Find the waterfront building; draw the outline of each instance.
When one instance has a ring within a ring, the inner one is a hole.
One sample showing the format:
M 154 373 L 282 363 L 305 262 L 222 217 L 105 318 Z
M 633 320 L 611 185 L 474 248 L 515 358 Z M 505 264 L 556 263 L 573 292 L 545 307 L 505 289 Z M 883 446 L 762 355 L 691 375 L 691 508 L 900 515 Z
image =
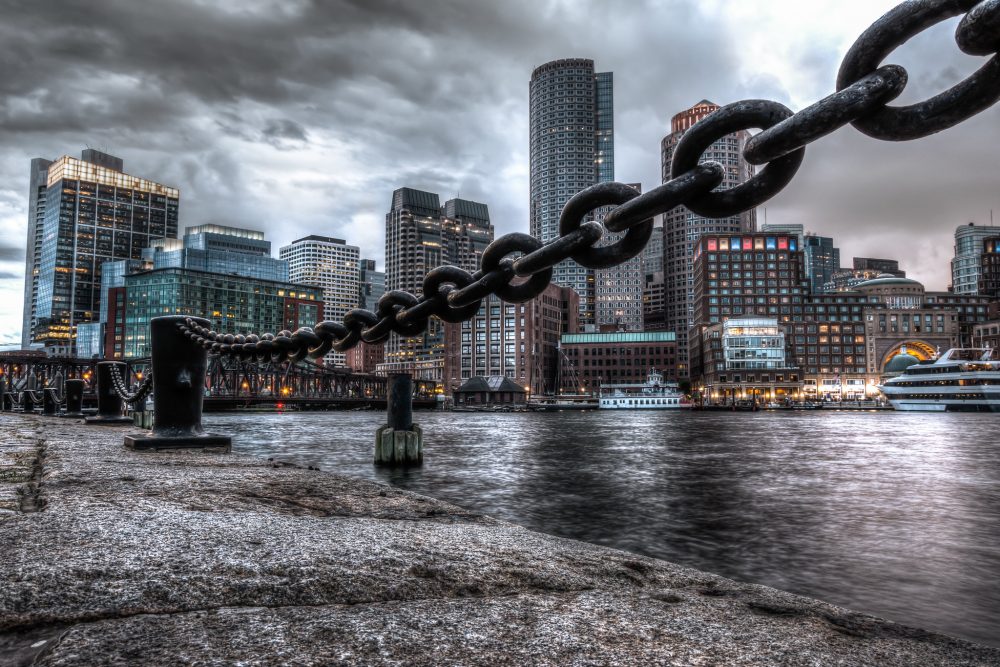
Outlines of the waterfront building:
M 121 325 L 123 333 L 123 358 L 142 358 L 150 355 L 149 322 L 154 317 L 168 315 L 189 315 L 203 317 L 210 321 L 212 329 L 219 333 L 250 334 L 276 333 L 284 329 L 293 331 L 301 326 L 311 326 L 323 318 L 323 294 L 321 288 L 243 276 L 226 275 L 176 267 L 147 270 L 126 276 L 124 288 L 116 288 L 108 298 L 115 298 L 120 291 L 123 303 Z M 119 322 L 109 323 L 109 328 L 118 326 Z
M 677 207 L 664 215 L 664 295 L 666 315 L 666 329 L 677 333 L 678 371 L 681 377 L 686 378 L 690 376 L 688 340 L 688 332 L 694 325 L 693 256 L 695 243 L 702 235 L 710 233 L 748 233 L 756 230 L 756 210 L 752 209 L 728 218 L 714 219 L 697 216 L 685 207 Z M 742 131 L 723 137 L 710 146 L 700 158 L 701 162 L 712 160 L 724 165 L 726 174 L 721 188 L 732 188 L 747 181 L 754 173 L 754 168 L 742 158 L 742 148 L 751 136 L 747 131 Z M 663 183 L 670 181 L 670 165 L 676 146 L 687 130 L 700 120 L 719 109 L 719 105 L 703 100 L 692 107 L 675 115 L 671 121 L 671 133 L 661 141 L 661 170 Z
M 360 252 L 357 246 L 349 245 L 342 239 L 311 235 L 293 241 L 279 249 L 279 257 L 288 263 L 289 279 L 292 283 L 321 287 L 323 291 L 324 311 L 325 318 L 339 322 L 349 310 L 359 307 L 361 290 L 360 279 Z M 328 365 L 345 366 L 345 354 L 331 351 L 324 358 Z
M 785 331 L 788 364 L 800 370 L 805 398 L 872 396 L 886 363 L 904 347 L 923 358 L 932 358 L 939 349 L 971 345 L 974 325 L 988 320 L 988 297 L 925 291 L 920 282 L 885 274 L 859 284 L 851 291 L 813 294 L 808 289 L 802 250 L 798 247 L 797 238 L 756 234 L 752 235 L 710 235 L 698 240 L 695 253 L 695 314 L 698 323 L 691 337 L 701 343 L 692 349 L 692 374 L 703 383 L 710 357 L 710 328 L 733 318 L 752 316 L 775 318 Z
M 362 342 L 346 352 L 345 359 L 346 366 L 356 373 L 375 374 L 378 368 L 378 365 L 383 363 L 385 358 L 385 346 L 381 344 L 369 345 Z
M 785 329 L 774 317 L 735 317 L 700 329 L 699 344 L 702 368 L 699 385 L 703 404 L 733 404 L 739 401 L 752 401 L 759 404 L 774 401 L 798 400 L 802 398 L 803 379 L 801 370 L 786 358 L 787 350 Z
M 596 183 L 614 180 L 613 72 L 596 72 L 593 60 L 574 58 L 551 61 L 534 69 L 529 85 L 530 234 L 546 243 L 559 236 L 559 217 L 566 202 L 578 192 Z M 580 266 L 570 259 L 554 267 L 553 283 L 575 289 L 580 297 L 580 324 L 584 326 L 597 324 L 595 280 L 594 271 Z
M 840 268 L 840 253 L 839 248 L 834 247 L 832 238 L 807 233 L 801 240 L 805 270 L 809 285 L 810 292 L 814 294 L 822 293 L 827 282 L 831 281 L 834 275 Z
M 963 294 L 974 295 L 979 293 L 979 285 L 981 273 L 981 256 L 984 250 L 984 244 L 987 238 L 1000 236 L 1000 226 L 982 226 L 971 222 L 956 228 L 955 233 L 954 257 L 951 264 L 952 274 L 952 281 L 951 290 L 956 294 Z
M 445 324 L 444 386 L 446 392 L 451 393 L 467 380 L 479 376 L 503 375 L 536 395 L 554 394 L 558 388 L 558 347 L 560 336 L 567 332 L 576 332 L 579 327 L 579 296 L 573 289 L 550 284 L 538 297 L 522 304 L 507 304 L 494 295 L 485 299 L 476 317 L 461 323 Z
M 54 161 L 37 158 L 31 162 L 22 345 L 41 345 L 51 356 L 72 356 L 76 354 L 75 341 L 77 323 L 96 321 L 101 297 L 101 266 L 106 262 L 124 259 L 137 259 L 153 239 L 177 237 L 179 191 L 175 188 L 124 172 L 122 159 L 91 149 L 85 149 L 80 159 L 64 156 Z
M 80 359 L 85 359 L 102 358 L 104 345 L 105 327 L 104 323 L 99 321 L 92 322 L 80 323 L 77 325 L 76 348 L 76 357 Z
M 616 384 L 645 383 L 650 370 L 659 371 L 667 382 L 678 382 L 678 363 L 677 340 L 674 332 L 651 332 L 568 333 L 561 336 L 559 345 L 560 357 L 559 379 L 561 392 L 572 394 L 580 393 L 597 395 L 602 384 Z
M 290 280 L 288 262 L 271 257 L 271 244 L 260 231 L 215 224 L 204 224 L 186 228 L 182 239 L 167 239 L 153 240 L 142 253 L 143 259 L 151 263 L 153 269 L 178 267 L 210 273 L 251 277 L 281 282 Z
M 501 406 L 505 407 L 524 406 L 527 402 L 528 394 L 524 388 L 503 375 L 492 375 L 487 377 L 476 376 L 467 380 L 453 392 L 454 405 L 485 407 Z
M 374 312 L 377 308 L 378 301 L 385 292 L 385 272 L 376 270 L 376 261 L 371 259 L 360 259 L 359 264 L 359 294 L 358 307 Z
M 467 200 L 453 199 L 441 206 L 437 194 L 409 188 L 400 188 L 393 192 L 391 208 L 386 215 L 385 290 L 404 290 L 416 295 L 422 295 L 424 276 L 432 269 L 444 264 L 456 265 L 470 272 L 478 271 L 483 251 L 495 237 L 487 205 Z M 430 318 L 427 330 L 420 336 L 405 338 L 392 334 L 386 343 L 385 360 L 379 367 L 380 372 L 409 372 L 419 379 L 442 382 L 444 368 L 444 345 L 443 324 L 436 318 Z

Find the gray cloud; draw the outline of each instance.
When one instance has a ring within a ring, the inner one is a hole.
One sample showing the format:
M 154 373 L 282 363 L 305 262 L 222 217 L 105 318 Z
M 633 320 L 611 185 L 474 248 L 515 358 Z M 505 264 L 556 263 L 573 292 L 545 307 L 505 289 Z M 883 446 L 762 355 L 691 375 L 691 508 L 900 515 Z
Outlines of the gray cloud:
M 786 104 L 831 93 L 843 48 L 838 37 L 801 39 L 776 34 L 774 48 L 786 44 L 799 76 L 792 82 L 767 69 L 741 43 L 739 30 L 726 27 L 699 2 L 639 3 L 427 0 L 423 2 L 268 0 L 210 3 L 182 0 L 165 3 L 0 0 L 5 19 L 0 28 L 0 143 L 0 183 L 24 184 L 0 193 L 6 224 L 0 231 L 0 244 L 23 245 L 27 164 L 32 156 L 56 157 L 92 144 L 124 157 L 127 171 L 182 188 L 181 225 L 215 221 L 265 230 L 276 247 L 306 233 L 362 235 L 365 255 L 382 258 L 380 225 L 393 189 L 405 185 L 486 202 L 500 233 L 527 230 L 527 92 L 532 68 L 556 57 L 591 57 L 600 69 L 615 71 L 617 179 L 651 187 L 659 183 L 659 145 L 673 114 L 705 97 L 722 104 L 746 97 L 773 98 Z M 801 171 L 789 187 L 765 206 L 770 221 L 801 222 L 816 232 L 835 236 L 849 262 L 850 254 L 894 255 L 932 288 L 944 288 L 952 229 L 971 220 L 987 223 L 990 208 L 1000 210 L 1000 165 L 994 151 L 1000 131 L 1000 113 L 994 108 L 967 123 L 929 139 L 903 144 L 877 142 L 847 127 L 809 148 Z M 890 60 L 908 67 L 912 81 L 899 103 L 910 103 L 942 89 L 970 71 L 977 61 L 959 54 L 945 25 L 899 49 Z

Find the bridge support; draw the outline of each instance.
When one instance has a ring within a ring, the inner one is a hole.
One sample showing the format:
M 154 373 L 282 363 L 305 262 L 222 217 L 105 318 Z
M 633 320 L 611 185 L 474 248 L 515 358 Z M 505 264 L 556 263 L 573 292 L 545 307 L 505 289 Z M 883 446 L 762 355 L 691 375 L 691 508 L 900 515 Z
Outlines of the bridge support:
M 69 418 L 80 418 L 84 417 L 82 410 L 83 397 L 85 382 L 80 379 L 71 379 L 65 381 L 65 395 L 66 401 L 65 412 L 59 416 Z
M 387 424 L 376 430 L 374 465 L 393 466 L 422 465 L 422 429 L 412 422 L 412 400 L 413 384 L 411 376 L 407 374 L 398 374 L 389 376 L 387 391 Z
M 150 325 L 151 331 L 153 399 L 154 405 L 152 431 L 142 435 L 129 435 L 125 437 L 125 447 L 138 450 L 185 449 L 194 448 L 220 450 L 227 453 L 232 449 L 230 436 L 206 434 L 201 424 L 208 352 L 187 338 L 177 327 L 188 319 L 182 315 L 152 318 Z M 209 327 L 211 322 L 200 318 L 190 318 L 202 326 Z
M 95 416 L 87 417 L 85 421 L 89 424 L 110 425 L 132 423 L 130 418 L 123 416 L 123 402 L 116 390 L 112 381 L 112 368 L 117 366 L 120 372 L 124 370 L 126 366 L 123 362 L 105 361 L 96 364 L 96 374 L 98 405 L 98 411 Z

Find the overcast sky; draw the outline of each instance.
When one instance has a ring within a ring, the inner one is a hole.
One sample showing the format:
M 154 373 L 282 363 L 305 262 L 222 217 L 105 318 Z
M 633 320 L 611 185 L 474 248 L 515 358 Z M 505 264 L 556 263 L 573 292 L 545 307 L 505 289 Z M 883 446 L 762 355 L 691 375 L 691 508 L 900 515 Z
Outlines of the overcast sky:
M 672 115 L 704 98 L 723 104 L 746 98 L 769 98 L 797 110 L 833 91 L 840 59 L 862 30 L 896 3 L 882 0 L 666 0 L 655 2 L 540 0 L 366 0 L 346 1 L 256 0 L 68 1 L 0 0 L 0 300 L 0 344 L 19 341 L 30 158 L 76 155 L 87 145 L 123 157 L 127 172 L 181 188 L 181 228 L 209 221 L 263 230 L 275 248 L 303 235 L 321 234 L 345 238 L 382 265 L 385 214 L 394 188 L 408 186 L 487 203 L 498 234 L 528 230 L 528 83 L 533 67 L 557 58 L 586 57 L 615 75 L 616 180 L 652 187 L 660 183 L 659 145 Z M 992 208 L 1000 225 L 1000 110 L 996 106 L 959 126 L 921 141 L 881 143 L 847 127 L 809 147 L 799 175 L 765 207 L 768 223 L 803 223 L 807 230 L 835 237 L 846 265 L 854 255 L 898 258 L 909 274 L 936 290 L 948 284 L 954 227 L 972 221 L 988 225 Z M 910 103 L 944 90 L 985 61 L 963 55 L 954 44 L 955 18 L 916 37 L 886 60 L 908 68 L 911 83 L 897 103 Z

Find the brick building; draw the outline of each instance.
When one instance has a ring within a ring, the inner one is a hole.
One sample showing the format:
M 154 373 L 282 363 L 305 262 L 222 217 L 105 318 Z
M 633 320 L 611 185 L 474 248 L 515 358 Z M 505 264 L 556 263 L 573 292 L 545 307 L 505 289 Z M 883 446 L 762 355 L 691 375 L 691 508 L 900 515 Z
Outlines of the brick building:
M 678 360 L 676 335 L 672 332 L 612 332 L 608 333 L 583 333 L 562 335 L 560 346 L 560 388 L 565 393 L 579 393 L 596 394 L 602 384 L 644 383 L 651 368 L 660 371 L 667 382 L 678 382 Z

